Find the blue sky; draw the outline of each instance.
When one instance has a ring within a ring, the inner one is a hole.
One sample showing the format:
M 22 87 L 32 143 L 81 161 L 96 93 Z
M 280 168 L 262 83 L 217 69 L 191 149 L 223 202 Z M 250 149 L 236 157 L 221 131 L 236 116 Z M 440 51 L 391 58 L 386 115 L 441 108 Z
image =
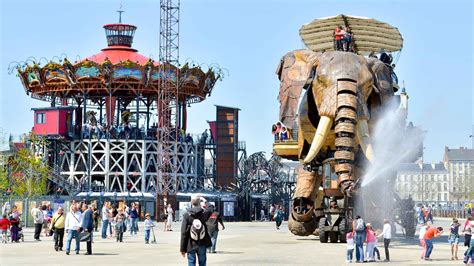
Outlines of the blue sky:
M 344 14 L 371 17 L 398 27 L 404 38 L 404 46 L 396 70 L 400 80 L 404 80 L 410 97 L 408 118 L 428 131 L 425 143 L 425 161 L 441 161 L 445 145 L 452 147 L 469 146 L 474 114 L 473 73 L 473 3 L 467 0 L 435 1 L 262 1 L 216 1 L 181 0 L 180 53 L 181 63 L 188 59 L 201 63 L 216 63 L 228 70 L 229 74 L 222 82 L 218 82 L 212 96 L 204 102 L 191 107 L 189 114 L 189 131 L 199 133 L 207 127 L 205 121 L 215 119 L 215 104 L 240 108 L 240 139 L 247 141 L 247 153 L 259 151 L 271 152 L 272 137 L 270 133 L 270 127 L 278 117 L 278 98 L 279 81 L 274 73 L 281 56 L 291 50 L 304 48 L 297 33 L 302 25 L 316 18 Z M 0 81 L 0 126 L 17 135 L 31 129 L 33 123 L 31 107 L 45 105 L 26 96 L 18 78 L 7 73 L 8 64 L 13 61 L 22 61 L 30 56 L 50 58 L 64 54 L 73 60 L 93 55 L 106 46 L 106 42 L 102 25 L 117 22 L 117 10 L 122 2 L 124 11 L 123 22 L 138 25 L 133 47 L 146 56 L 158 57 L 159 10 L 159 0 L 97 1 L 40 1 L 2 0 L 1 4 Z

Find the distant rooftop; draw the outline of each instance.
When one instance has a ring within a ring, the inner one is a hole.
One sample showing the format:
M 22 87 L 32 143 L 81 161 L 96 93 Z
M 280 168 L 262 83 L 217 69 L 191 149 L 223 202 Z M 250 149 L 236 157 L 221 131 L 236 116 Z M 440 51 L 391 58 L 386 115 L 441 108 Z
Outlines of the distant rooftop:
M 445 161 L 474 161 L 474 149 L 469 149 L 465 147 L 461 147 L 457 149 L 452 149 L 448 147 L 445 147 L 445 151 L 444 158 Z
M 424 163 L 423 166 L 423 172 L 425 173 L 429 173 L 437 172 L 435 173 L 447 172 L 447 170 L 445 167 L 443 163 Z M 421 164 L 415 163 L 404 163 L 400 164 L 397 171 L 398 173 L 403 172 L 420 172 L 421 174 L 422 169 Z

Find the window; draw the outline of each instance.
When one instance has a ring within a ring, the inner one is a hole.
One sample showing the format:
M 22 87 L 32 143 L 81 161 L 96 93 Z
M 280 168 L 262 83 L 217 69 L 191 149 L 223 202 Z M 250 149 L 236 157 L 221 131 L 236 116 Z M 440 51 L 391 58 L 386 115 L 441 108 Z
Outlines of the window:
M 46 118 L 45 113 L 37 113 L 36 116 L 36 123 L 39 124 L 45 124 L 46 122 Z
M 444 190 L 447 191 L 447 183 L 444 183 Z

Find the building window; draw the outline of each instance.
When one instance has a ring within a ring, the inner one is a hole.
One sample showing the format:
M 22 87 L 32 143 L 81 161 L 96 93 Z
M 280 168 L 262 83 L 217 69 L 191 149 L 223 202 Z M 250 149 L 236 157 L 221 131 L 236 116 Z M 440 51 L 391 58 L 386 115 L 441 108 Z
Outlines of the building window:
M 37 113 L 36 116 L 36 124 L 45 124 L 46 122 L 46 118 L 45 113 Z
M 447 191 L 447 183 L 444 183 L 444 191 Z

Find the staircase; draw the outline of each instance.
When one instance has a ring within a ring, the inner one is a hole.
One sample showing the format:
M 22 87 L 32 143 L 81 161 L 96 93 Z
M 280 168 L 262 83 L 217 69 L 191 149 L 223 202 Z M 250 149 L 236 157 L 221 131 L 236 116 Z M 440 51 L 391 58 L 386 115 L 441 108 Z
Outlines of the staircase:
M 60 175 L 54 168 L 50 167 L 47 168 L 49 168 L 48 179 L 52 182 L 53 182 L 59 186 L 64 190 L 70 195 L 72 196 L 78 194 L 80 191 L 78 185 L 70 183 L 67 179 Z

